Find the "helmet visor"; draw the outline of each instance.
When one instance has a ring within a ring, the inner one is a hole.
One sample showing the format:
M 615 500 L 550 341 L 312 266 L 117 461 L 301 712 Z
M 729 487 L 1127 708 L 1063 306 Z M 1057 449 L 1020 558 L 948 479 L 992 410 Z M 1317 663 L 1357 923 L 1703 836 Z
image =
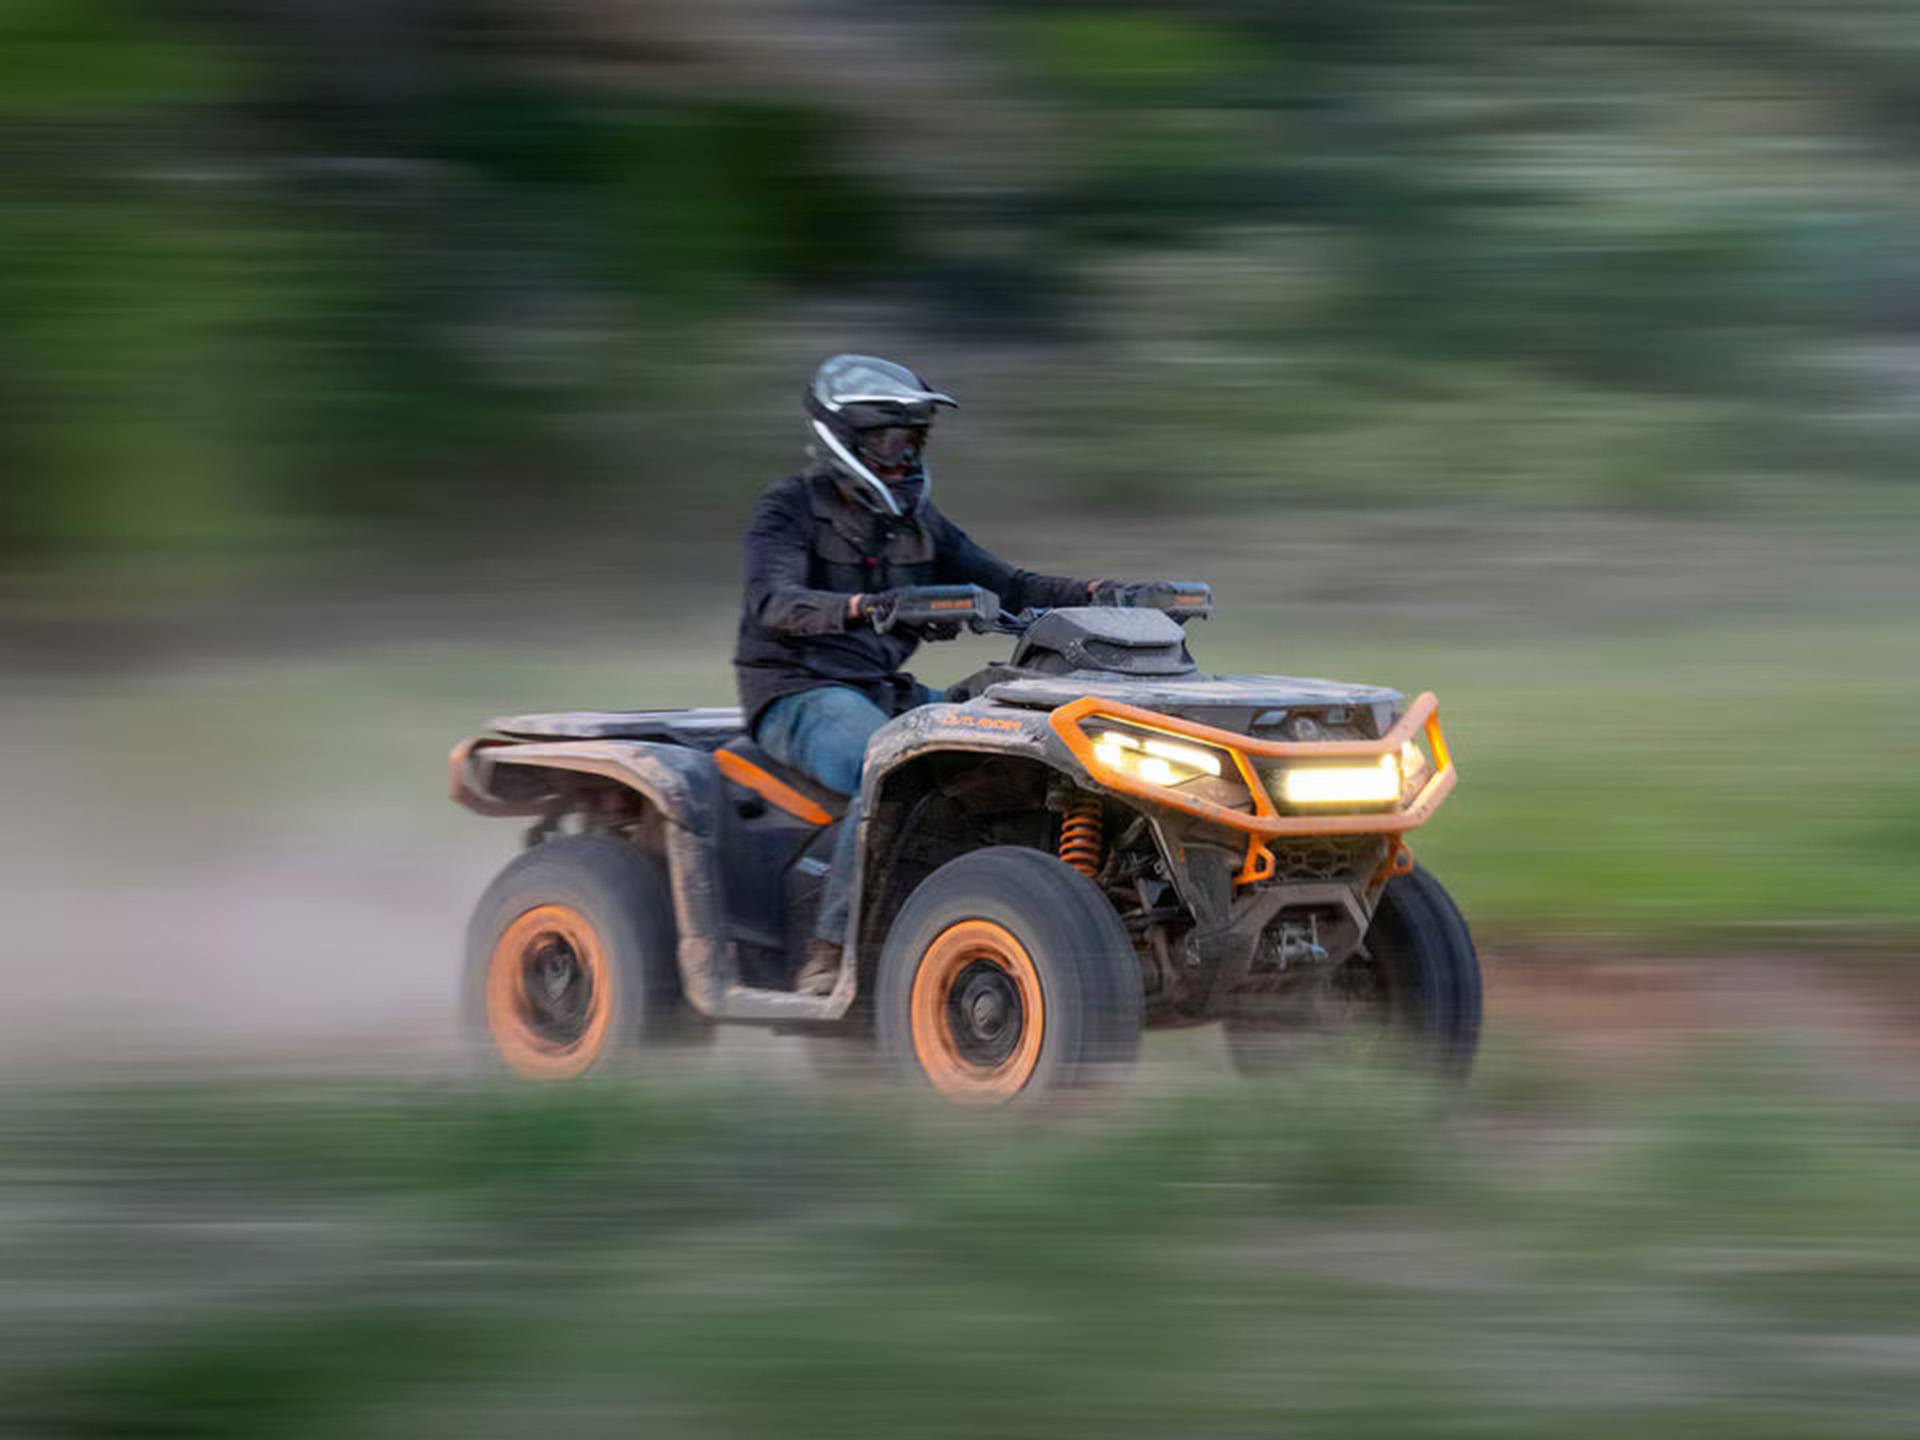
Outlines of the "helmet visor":
M 897 470 L 917 465 L 924 449 L 928 432 L 925 426 L 890 425 L 862 430 L 858 433 L 858 448 L 863 458 L 882 470 Z
M 847 427 L 863 433 L 881 429 L 900 428 L 926 430 L 933 420 L 934 408 L 931 403 L 887 401 L 854 403 L 844 406 L 838 413 L 838 418 Z

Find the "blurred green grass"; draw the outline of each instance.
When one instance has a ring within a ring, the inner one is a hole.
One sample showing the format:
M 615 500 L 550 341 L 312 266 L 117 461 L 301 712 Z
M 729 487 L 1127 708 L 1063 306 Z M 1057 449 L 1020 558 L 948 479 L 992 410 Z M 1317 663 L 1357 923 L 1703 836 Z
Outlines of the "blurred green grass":
M 0 1302 L 0 1389 L 23 1435 L 516 1435 L 535 1425 L 562 1433 L 1028 1435 L 1648 1435 L 1876 1436 L 1901 1434 L 1920 1392 L 1909 1358 L 1920 1341 L 1920 1252 L 1910 1221 L 1920 1190 L 1912 1105 L 1839 1098 L 1773 1054 L 1704 1062 L 1671 1087 L 1501 1084 L 1497 1053 L 1487 1100 L 1449 1105 L 1410 1076 L 1322 1069 L 1265 1085 L 1193 1086 L 1013 1121 L 926 1111 L 904 1099 L 681 1076 L 553 1090 L 200 1081 L 12 1095 L 0 1117 L 0 1250 L 12 1280 Z

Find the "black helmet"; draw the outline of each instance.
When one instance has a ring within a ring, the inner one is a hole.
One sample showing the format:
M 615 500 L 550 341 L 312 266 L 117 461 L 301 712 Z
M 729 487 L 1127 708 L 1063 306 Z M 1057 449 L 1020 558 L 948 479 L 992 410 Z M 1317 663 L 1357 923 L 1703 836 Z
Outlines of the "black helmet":
M 918 481 L 922 491 L 928 478 L 922 457 L 926 434 L 938 406 L 954 407 L 958 402 L 903 366 L 874 357 L 842 353 L 821 365 L 806 393 L 806 407 L 821 448 L 820 458 L 853 483 L 854 489 L 892 515 L 903 511 L 890 485 Z

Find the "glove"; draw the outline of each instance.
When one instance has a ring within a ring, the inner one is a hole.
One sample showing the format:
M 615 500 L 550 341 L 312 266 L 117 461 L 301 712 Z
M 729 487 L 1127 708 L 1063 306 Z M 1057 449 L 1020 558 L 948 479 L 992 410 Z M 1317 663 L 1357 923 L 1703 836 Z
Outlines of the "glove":
M 925 622 L 915 628 L 915 632 L 923 641 L 948 641 L 957 638 L 963 628 L 958 622 L 946 621 Z
M 1103 580 L 1096 583 L 1091 593 L 1093 605 L 1131 608 L 1150 603 L 1151 593 L 1160 588 L 1160 582 L 1137 583 Z
M 878 632 L 885 633 L 892 628 L 895 613 L 898 608 L 900 596 L 896 589 L 878 592 L 860 594 L 856 600 L 853 613 L 855 621 L 867 621 Z

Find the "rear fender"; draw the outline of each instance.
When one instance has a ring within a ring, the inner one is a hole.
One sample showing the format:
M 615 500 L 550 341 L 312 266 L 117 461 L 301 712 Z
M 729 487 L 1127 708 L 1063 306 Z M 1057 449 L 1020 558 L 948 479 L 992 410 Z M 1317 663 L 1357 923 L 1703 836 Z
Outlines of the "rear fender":
M 726 937 L 725 902 L 715 848 L 723 799 L 717 769 L 707 753 L 675 744 L 618 740 L 586 740 L 528 744 L 483 740 L 465 742 L 453 752 L 457 800 L 486 814 L 541 813 L 543 807 L 525 798 L 543 793 L 557 799 L 564 785 L 514 784 L 520 777 L 591 775 L 638 793 L 660 818 L 677 930 L 677 958 L 684 992 L 690 1004 L 707 1016 L 720 1016 L 739 975 L 738 958 Z

